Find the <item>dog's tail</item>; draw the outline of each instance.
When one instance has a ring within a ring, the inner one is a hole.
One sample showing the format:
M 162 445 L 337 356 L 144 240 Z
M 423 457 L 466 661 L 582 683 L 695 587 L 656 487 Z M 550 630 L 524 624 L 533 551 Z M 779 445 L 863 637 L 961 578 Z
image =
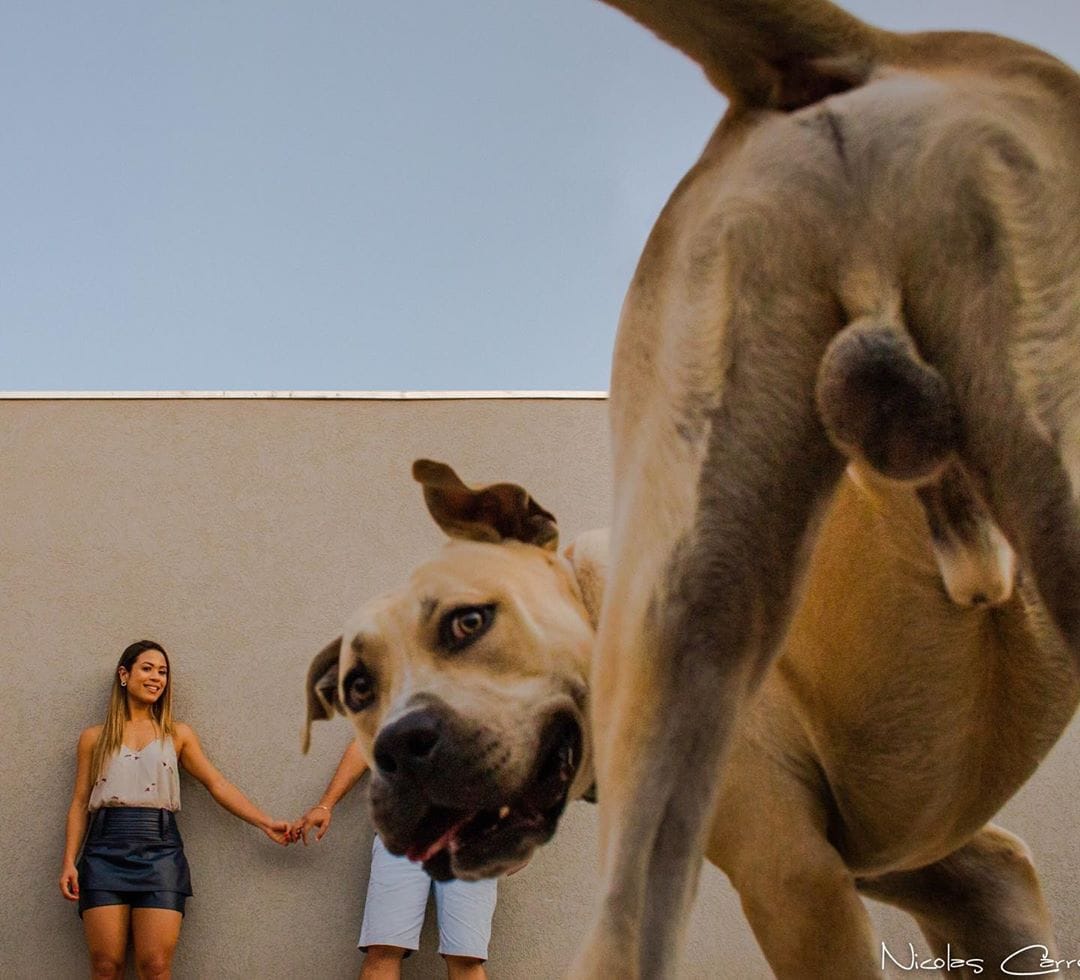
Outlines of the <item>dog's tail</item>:
M 710 81 L 738 108 L 796 109 L 861 84 L 894 46 L 900 36 L 874 28 L 826 0 L 602 0 L 628 14 L 701 65 Z

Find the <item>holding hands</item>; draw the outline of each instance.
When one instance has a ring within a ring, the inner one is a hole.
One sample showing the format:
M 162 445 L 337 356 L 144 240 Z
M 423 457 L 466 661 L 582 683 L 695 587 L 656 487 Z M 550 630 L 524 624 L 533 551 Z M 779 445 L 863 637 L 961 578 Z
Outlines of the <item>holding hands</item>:
M 302 841 L 305 847 L 308 843 L 307 834 L 313 831 L 315 841 L 319 843 L 329 828 L 332 816 L 330 807 L 323 804 L 317 804 L 307 810 L 300 819 L 291 824 L 291 835 L 290 842 Z
M 263 831 L 271 840 L 285 847 L 296 839 L 292 836 L 293 828 L 291 824 L 284 821 L 268 819 L 267 821 L 259 824 L 259 829 Z
M 333 776 L 319 802 L 307 810 L 302 817 L 291 825 L 291 842 L 302 841 L 305 846 L 308 842 L 308 833 L 313 831 L 315 842 L 321 841 L 329 828 L 331 821 L 331 810 L 343 796 L 353 788 L 367 770 L 368 766 L 360 750 L 358 743 L 354 740 L 350 742 L 344 752 Z

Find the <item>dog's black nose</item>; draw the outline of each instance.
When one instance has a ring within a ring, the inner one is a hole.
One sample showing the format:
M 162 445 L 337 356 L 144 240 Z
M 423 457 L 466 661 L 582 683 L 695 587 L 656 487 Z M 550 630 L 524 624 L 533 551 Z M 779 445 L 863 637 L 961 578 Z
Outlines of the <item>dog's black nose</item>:
M 425 775 L 434 763 L 442 733 L 442 719 L 435 711 L 425 708 L 410 712 L 384 728 L 374 742 L 374 760 L 382 776 L 390 781 Z

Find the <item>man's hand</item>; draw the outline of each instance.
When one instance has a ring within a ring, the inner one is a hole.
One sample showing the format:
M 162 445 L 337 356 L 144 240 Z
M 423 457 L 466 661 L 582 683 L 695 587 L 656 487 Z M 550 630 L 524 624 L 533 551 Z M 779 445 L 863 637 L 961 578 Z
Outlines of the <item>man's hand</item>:
M 314 838 L 316 842 L 320 842 L 331 824 L 331 809 L 321 804 L 312 807 L 297 821 L 292 826 L 292 841 L 301 840 L 306 847 L 308 841 L 307 836 L 309 831 L 314 832 Z

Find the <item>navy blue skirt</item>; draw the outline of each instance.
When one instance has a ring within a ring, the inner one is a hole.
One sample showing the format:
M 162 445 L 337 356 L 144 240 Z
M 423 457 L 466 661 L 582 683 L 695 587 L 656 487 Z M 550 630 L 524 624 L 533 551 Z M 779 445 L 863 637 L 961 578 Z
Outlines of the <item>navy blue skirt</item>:
M 121 895 L 168 892 L 178 899 L 182 910 L 183 899 L 192 894 L 189 868 L 174 813 L 163 809 L 123 807 L 104 807 L 91 814 L 89 827 L 77 865 L 79 875 L 80 915 L 84 909 L 82 895 L 86 895 L 89 907 L 100 903 L 92 899 L 92 893 L 116 893 Z

